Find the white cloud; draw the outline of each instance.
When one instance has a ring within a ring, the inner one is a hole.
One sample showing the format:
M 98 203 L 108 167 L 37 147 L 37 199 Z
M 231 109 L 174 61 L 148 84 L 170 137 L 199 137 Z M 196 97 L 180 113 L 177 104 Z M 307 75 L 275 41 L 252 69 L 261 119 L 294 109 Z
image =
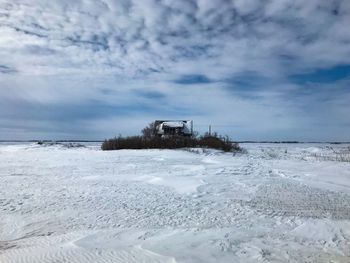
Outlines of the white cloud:
M 263 71 L 261 65 L 274 59 L 280 53 L 302 52 L 311 64 L 328 63 L 331 57 L 341 58 L 350 53 L 349 45 L 340 40 L 347 40 L 350 35 L 345 29 L 350 15 L 344 11 L 345 7 L 332 2 L 304 1 L 243 1 L 190 1 L 162 2 L 150 0 L 144 1 L 50 1 L 11 1 L 2 4 L 1 32 L 0 46 L 4 64 L 14 61 L 23 73 L 35 73 L 46 74 L 47 67 L 52 67 L 51 74 L 56 70 L 60 74 L 62 69 L 87 71 L 104 70 L 132 76 L 139 71 L 148 72 L 149 68 L 171 71 L 186 66 L 188 61 L 201 61 L 202 56 L 223 69 L 226 75 L 226 67 L 231 67 L 232 63 L 243 64 L 253 56 L 257 63 L 250 63 L 249 67 L 256 67 L 259 71 Z M 58 51 L 50 57 L 37 59 L 37 54 L 29 54 L 27 45 L 35 46 L 39 49 Z M 321 59 L 313 58 L 316 52 L 321 54 Z M 200 51 L 206 47 L 210 53 Z M 338 12 L 336 17 L 331 11 Z M 326 49 L 332 46 L 331 50 Z

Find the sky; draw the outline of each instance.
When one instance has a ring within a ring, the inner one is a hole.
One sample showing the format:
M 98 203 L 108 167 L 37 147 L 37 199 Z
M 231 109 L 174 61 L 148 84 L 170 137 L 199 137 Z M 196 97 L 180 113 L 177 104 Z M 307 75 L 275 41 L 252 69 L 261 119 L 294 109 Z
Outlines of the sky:
M 141 129 L 156 119 L 181 119 L 194 121 L 194 129 L 202 133 L 212 124 L 212 130 L 238 140 L 350 141 L 350 0 L 175 0 L 0 0 L 0 140 L 55 139 L 71 139 L 98 140 L 115 136 L 139 134 Z

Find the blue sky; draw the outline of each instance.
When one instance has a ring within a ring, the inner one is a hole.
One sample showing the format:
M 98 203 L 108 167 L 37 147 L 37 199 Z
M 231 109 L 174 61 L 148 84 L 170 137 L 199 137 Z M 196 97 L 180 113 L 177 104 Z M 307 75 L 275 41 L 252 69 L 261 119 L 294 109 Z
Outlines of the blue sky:
M 127 135 L 138 134 L 142 128 L 155 119 L 193 119 L 197 131 L 204 132 L 211 123 L 213 130 L 237 140 L 350 141 L 350 29 L 350 1 L 344 0 L 323 1 L 319 0 L 272 0 L 268 1 L 246 0 L 138 0 L 5 0 L 0 2 L 0 140 L 15 139 L 104 139 L 120 134 Z

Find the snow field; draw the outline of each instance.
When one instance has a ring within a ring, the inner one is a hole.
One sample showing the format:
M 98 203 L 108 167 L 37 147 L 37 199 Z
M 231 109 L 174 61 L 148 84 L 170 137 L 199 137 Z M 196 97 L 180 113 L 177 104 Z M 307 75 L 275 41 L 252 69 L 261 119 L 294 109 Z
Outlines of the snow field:
M 208 150 L 173 150 L 128 150 L 104 152 L 93 146 L 82 148 L 66 148 L 62 146 L 0 145 L 0 262 L 260 262 L 350 262 L 350 163 L 316 160 L 311 153 L 329 151 L 324 145 L 284 145 L 246 144 L 247 153 L 235 155 Z

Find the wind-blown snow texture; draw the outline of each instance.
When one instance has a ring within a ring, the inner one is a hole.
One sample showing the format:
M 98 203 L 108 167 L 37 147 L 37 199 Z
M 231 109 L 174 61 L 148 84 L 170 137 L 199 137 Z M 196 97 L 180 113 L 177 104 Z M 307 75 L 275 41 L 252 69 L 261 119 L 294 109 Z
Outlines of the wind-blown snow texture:
M 61 145 L 42 146 L 29 145 L 0 145 L 0 262 L 176 262 L 350 262 L 350 162 L 321 161 L 315 157 L 317 152 L 323 155 L 332 154 L 331 148 L 325 144 L 243 144 L 249 153 L 235 155 L 209 150 L 173 150 L 143 150 L 101 151 L 95 146 L 68 148 Z M 349 145 L 336 145 L 345 149 Z

